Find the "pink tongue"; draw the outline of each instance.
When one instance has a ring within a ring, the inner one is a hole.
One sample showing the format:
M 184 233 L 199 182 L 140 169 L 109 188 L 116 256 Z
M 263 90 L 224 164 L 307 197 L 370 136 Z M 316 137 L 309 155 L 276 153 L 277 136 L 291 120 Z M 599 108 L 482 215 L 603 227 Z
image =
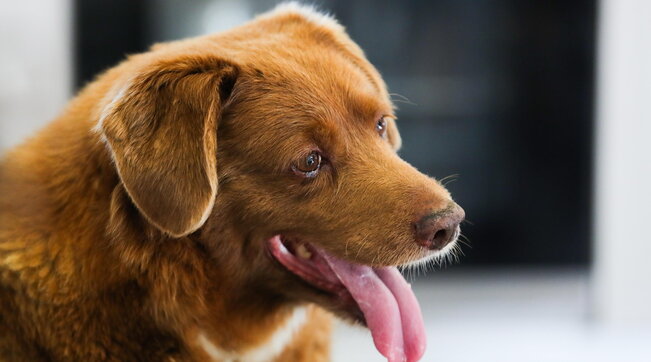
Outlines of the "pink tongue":
M 412 291 L 411 287 L 400 273 L 395 267 L 388 267 L 374 270 L 379 277 L 392 292 L 399 306 L 404 342 L 405 354 L 408 361 L 416 361 L 420 359 L 424 353 L 426 345 L 426 334 L 420 306 L 415 296 Z
M 377 349 L 389 362 L 418 361 L 424 352 L 426 343 L 424 326 L 419 305 L 410 287 L 395 267 L 388 267 L 375 270 L 370 267 L 347 262 L 323 253 L 326 260 L 334 272 L 355 300 L 363 313 Z

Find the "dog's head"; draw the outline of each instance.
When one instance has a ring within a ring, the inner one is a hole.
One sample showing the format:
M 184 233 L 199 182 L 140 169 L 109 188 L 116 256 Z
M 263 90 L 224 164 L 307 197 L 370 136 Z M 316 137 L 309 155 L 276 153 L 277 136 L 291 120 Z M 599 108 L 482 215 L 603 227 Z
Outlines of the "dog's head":
M 371 328 L 379 350 L 387 356 L 406 355 L 409 360 L 418 359 L 424 346 L 422 323 L 412 293 L 393 266 L 421 262 L 446 252 L 456 241 L 463 212 L 440 183 L 416 170 L 397 155 L 400 141 L 392 105 L 382 78 L 334 20 L 302 9 L 285 9 L 259 18 L 230 32 L 161 46 L 131 61 L 137 64 L 105 105 L 99 127 L 111 152 L 123 186 L 135 206 L 150 223 L 173 238 L 195 235 L 219 258 L 225 244 L 237 244 L 226 257 L 237 262 L 250 280 L 257 279 L 259 287 L 289 300 L 307 300 L 363 322 Z

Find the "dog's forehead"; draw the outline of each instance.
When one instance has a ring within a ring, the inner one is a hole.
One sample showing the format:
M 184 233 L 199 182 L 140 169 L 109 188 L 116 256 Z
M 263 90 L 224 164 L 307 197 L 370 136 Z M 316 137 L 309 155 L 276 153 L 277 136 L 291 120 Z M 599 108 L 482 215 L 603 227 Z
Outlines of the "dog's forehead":
M 376 117 L 380 113 L 390 112 L 392 108 L 389 100 L 381 86 L 368 77 L 364 71 L 344 57 L 337 54 L 327 54 L 321 53 L 316 56 L 312 55 L 303 57 L 300 63 L 295 63 L 290 70 L 276 74 L 276 78 L 266 80 L 277 85 L 278 96 L 283 98 L 283 102 L 290 107 L 296 107 L 310 114 L 340 121 L 357 120 L 361 121 Z
M 377 71 L 366 59 L 360 48 L 340 29 L 317 25 L 300 17 L 291 17 L 280 20 L 281 27 L 275 22 L 254 29 L 256 33 L 254 38 L 249 38 L 239 54 L 245 58 L 253 69 L 253 74 L 260 83 L 270 86 L 269 90 L 295 106 L 299 105 L 308 112 L 317 113 L 327 112 L 332 116 L 343 120 L 372 118 L 381 113 L 391 113 L 393 109 L 385 84 Z M 266 31 L 257 34 L 261 29 Z

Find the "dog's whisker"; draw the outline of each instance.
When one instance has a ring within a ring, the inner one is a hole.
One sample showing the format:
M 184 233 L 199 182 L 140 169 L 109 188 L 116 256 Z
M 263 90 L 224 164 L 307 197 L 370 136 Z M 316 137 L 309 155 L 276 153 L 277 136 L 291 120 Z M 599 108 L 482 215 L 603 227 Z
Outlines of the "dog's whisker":
M 399 97 L 404 100 L 410 100 L 407 97 L 398 93 L 392 92 L 393 93 L 389 93 L 390 98 L 391 97 L 395 96 Z
M 474 223 L 466 218 L 466 219 L 463 220 L 462 223 L 466 223 L 472 226 L 474 226 Z
M 457 180 L 460 176 L 459 174 L 451 174 L 440 179 L 439 182 L 441 184 L 444 186 L 448 186 L 446 185 Z
M 392 102 L 397 103 L 403 103 L 411 105 L 417 106 L 417 104 L 410 101 L 408 101 L 397 99 L 392 99 Z
M 458 180 L 457 178 L 454 178 L 450 179 L 443 183 L 443 186 L 446 187 L 450 184 Z
M 463 252 L 459 244 L 456 244 L 454 247 L 453 255 L 456 263 L 460 263 L 460 259 L 459 254 L 463 255 Z
M 472 249 L 472 246 L 466 241 L 459 239 L 458 242 L 463 245 L 471 249 Z
M 460 256 L 464 256 L 466 255 L 461 246 L 462 245 L 458 245 L 457 249 L 456 249 L 458 254 L 462 255 Z M 460 263 L 460 260 L 459 261 Z
M 458 241 L 459 243 L 465 245 L 463 246 L 467 246 L 467 247 L 472 249 L 472 245 L 469 242 L 469 241 L 459 238 Z
M 464 245 L 470 248 L 472 248 L 471 242 L 467 236 L 460 232 L 459 237 L 457 240 L 458 241 Z
M 397 93 L 389 93 L 389 95 L 392 101 L 395 102 L 403 103 L 412 105 L 416 106 L 418 105 L 407 98 L 407 97 Z M 399 97 L 399 99 L 395 99 L 394 96 Z

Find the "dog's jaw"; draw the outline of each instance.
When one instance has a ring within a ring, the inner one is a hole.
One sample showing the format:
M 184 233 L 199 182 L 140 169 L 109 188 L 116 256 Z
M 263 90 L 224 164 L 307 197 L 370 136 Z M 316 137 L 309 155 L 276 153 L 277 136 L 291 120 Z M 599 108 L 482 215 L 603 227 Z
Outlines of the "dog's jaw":
M 423 354 L 425 349 L 425 331 L 419 305 L 409 285 L 400 274 L 396 267 L 384 267 L 376 268 L 349 262 L 311 244 L 286 240 L 279 234 L 267 240 L 268 251 L 277 261 L 289 271 L 316 288 L 329 294 L 335 304 L 348 306 L 347 312 L 368 326 L 378 351 L 390 361 L 418 361 Z

